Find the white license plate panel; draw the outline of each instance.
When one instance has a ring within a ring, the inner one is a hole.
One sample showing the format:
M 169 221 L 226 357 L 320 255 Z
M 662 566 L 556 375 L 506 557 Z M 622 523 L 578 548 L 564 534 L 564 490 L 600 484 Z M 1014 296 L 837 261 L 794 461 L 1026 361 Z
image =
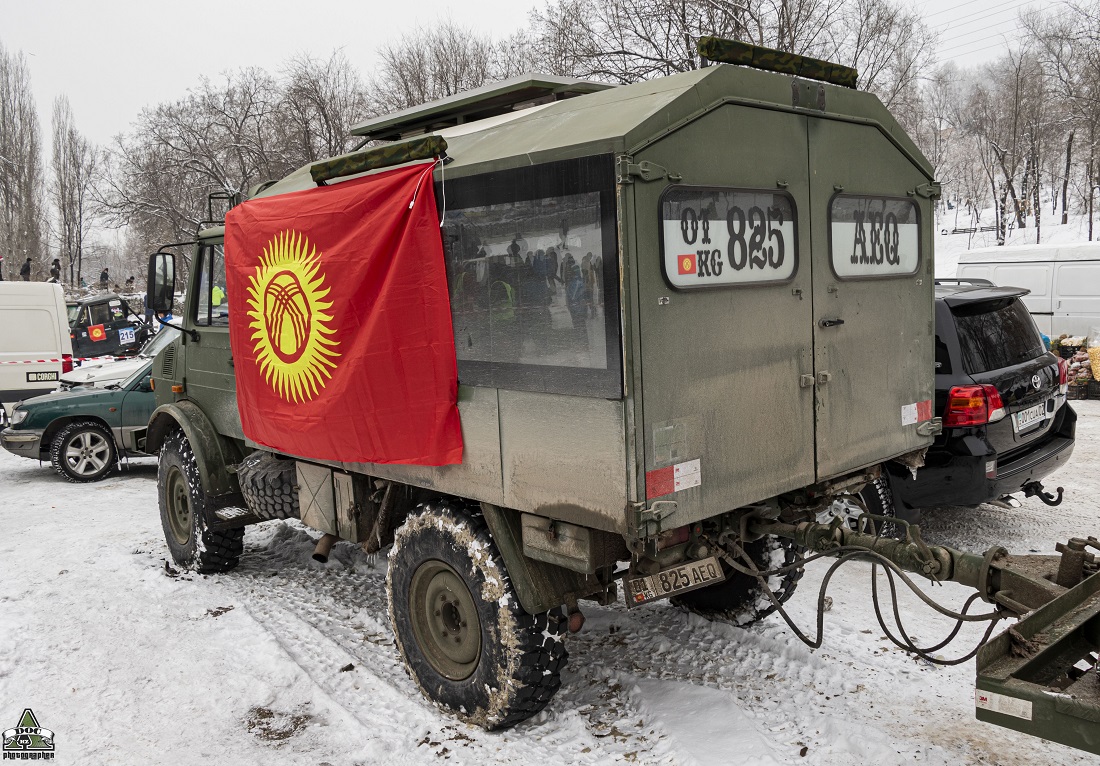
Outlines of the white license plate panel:
M 133 343 L 135 340 L 135 329 L 130 327 L 119 328 L 119 340 L 120 344 L 124 344 Z
M 711 557 L 675 566 L 652 575 L 624 579 L 627 605 L 631 606 L 665 598 L 699 588 L 722 582 L 726 576 L 717 557 Z
M 1046 420 L 1054 414 L 1053 408 L 1048 413 L 1048 403 L 1045 402 L 1012 414 L 1014 431 L 1018 433 L 1026 430 Z

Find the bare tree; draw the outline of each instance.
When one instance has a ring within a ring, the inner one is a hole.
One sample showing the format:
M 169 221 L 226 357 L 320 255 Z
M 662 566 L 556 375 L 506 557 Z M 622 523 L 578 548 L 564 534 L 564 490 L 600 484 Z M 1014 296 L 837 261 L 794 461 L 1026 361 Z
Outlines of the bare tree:
M 50 191 L 55 211 L 56 236 L 60 258 L 68 267 L 68 280 L 70 285 L 79 284 L 85 243 L 93 221 L 91 206 L 93 178 L 97 167 L 97 151 L 87 139 L 77 131 L 70 104 L 64 95 L 55 100 L 53 113 L 52 174 Z
M 34 278 L 40 276 L 43 267 L 45 222 L 42 210 L 43 178 L 39 122 L 30 83 L 30 76 L 23 53 L 11 54 L 0 44 L 0 259 L 8 264 L 9 276 L 15 276 L 27 257 L 31 258 Z
M 526 60 L 509 48 L 505 49 L 489 37 L 480 35 L 450 21 L 428 28 L 421 27 L 382 47 L 380 53 L 381 65 L 372 82 L 372 97 L 376 111 L 382 113 L 397 111 L 482 86 L 489 82 L 524 72 Z M 511 38 L 511 44 L 525 45 L 526 37 L 521 34 Z
M 1081 155 L 1082 171 L 1079 182 L 1088 215 L 1089 240 L 1094 238 L 1093 216 L 1095 195 L 1100 183 L 1100 133 L 1096 130 L 1100 117 L 1100 2 L 1085 4 L 1066 2 L 1060 14 L 1048 15 L 1028 11 L 1021 14 L 1021 22 L 1034 39 L 1046 77 L 1054 84 L 1066 113 L 1064 129 L 1065 153 L 1065 172 L 1062 180 L 1063 222 L 1068 221 L 1068 193 L 1071 182 L 1073 153 Z
M 279 106 L 278 128 L 282 135 L 281 142 L 289 154 L 310 162 L 340 154 L 353 148 L 350 130 L 355 123 L 369 116 L 368 96 L 364 85 L 342 51 L 335 51 L 327 61 L 319 61 L 308 55 L 300 55 L 290 60 L 283 69 L 282 101 Z
M 218 86 L 206 79 L 184 99 L 145 109 L 129 134 L 118 137 L 112 148 L 99 202 L 109 224 L 134 226 L 151 243 L 189 237 L 207 216 L 207 196 L 213 192 L 237 196 L 261 181 L 280 178 L 295 167 L 308 161 L 303 146 L 289 147 L 280 140 L 280 108 L 284 101 L 276 80 L 262 70 L 248 69 L 226 75 Z

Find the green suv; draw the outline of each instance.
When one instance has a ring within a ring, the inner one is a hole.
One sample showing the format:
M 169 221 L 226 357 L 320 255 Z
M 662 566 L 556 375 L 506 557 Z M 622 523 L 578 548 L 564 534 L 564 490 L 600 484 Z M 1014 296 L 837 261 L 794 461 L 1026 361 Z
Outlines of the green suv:
M 101 388 L 80 388 L 38 396 L 21 402 L 13 409 L 10 426 L 0 433 L 0 445 L 14 454 L 42 461 L 49 460 L 60 475 L 72 482 L 89 482 L 105 478 L 117 467 L 120 456 L 144 455 L 133 442 L 132 432 L 144 428 L 156 405 L 150 379 L 152 360 L 120 383 Z

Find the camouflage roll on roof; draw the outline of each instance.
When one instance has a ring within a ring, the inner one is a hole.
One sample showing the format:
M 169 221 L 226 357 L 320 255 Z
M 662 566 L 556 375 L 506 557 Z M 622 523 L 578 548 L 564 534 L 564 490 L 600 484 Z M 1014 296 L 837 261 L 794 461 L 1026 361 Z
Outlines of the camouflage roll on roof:
M 784 52 L 738 41 L 707 36 L 698 40 L 697 47 L 701 56 L 712 61 L 741 65 L 819 80 L 855 89 L 858 74 L 856 69 L 826 61 Z
M 319 185 L 330 179 L 357 174 L 380 168 L 394 166 L 404 163 L 441 157 L 446 152 L 447 142 L 439 135 L 429 135 L 398 143 L 386 145 L 316 163 L 310 166 L 310 173 L 314 181 Z

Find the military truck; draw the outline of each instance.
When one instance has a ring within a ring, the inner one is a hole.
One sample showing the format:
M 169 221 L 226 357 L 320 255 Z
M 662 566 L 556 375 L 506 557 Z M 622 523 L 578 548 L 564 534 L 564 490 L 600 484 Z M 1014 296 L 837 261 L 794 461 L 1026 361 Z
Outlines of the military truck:
M 354 134 L 386 144 L 306 167 L 257 191 L 241 210 L 378 177 L 401 164 L 427 159 L 437 202 L 453 332 L 462 445 L 461 462 L 442 466 L 318 459 L 287 448 L 268 448 L 245 433 L 238 403 L 238 379 L 244 364 L 229 330 L 231 312 L 253 311 L 233 289 L 217 308 L 212 293 L 240 253 L 223 247 L 235 224 L 200 231 L 193 253 L 182 337 L 158 355 L 153 372 L 158 405 L 146 432 L 145 451 L 160 454 L 159 503 L 167 544 L 177 564 L 220 573 L 238 564 L 245 525 L 290 516 L 323 533 L 316 555 L 323 558 L 336 538 L 376 551 L 391 544 L 387 584 L 392 625 L 411 677 L 437 705 L 485 728 L 508 727 L 540 711 L 557 691 L 566 654 L 562 636 L 583 623 L 578 601 L 613 602 L 621 584 L 628 606 L 667 598 L 708 617 L 747 624 L 779 608 L 797 584 L 802 546 L 859 545 L 886 550 L 880 536 L 814 522 L 836 497 L 853 497 L 893 459 L 915 469 L 941 424 L 933 411 L 933 170 L 887 110 L 842 67 L 711 39 L 706 56 L 751 66 L 716 65 L 620 88 L 543 76 L 521 77 L 360 124 Z M 886 552 L 930 575 L 951 576 L 950 555 L 908 538 Z M 175 293 L 175 256 L 163 251 L 150 258 L 149 293 L 154 308 Z M 321 326 L 302 321 L 278 330 L 294 344 Z

